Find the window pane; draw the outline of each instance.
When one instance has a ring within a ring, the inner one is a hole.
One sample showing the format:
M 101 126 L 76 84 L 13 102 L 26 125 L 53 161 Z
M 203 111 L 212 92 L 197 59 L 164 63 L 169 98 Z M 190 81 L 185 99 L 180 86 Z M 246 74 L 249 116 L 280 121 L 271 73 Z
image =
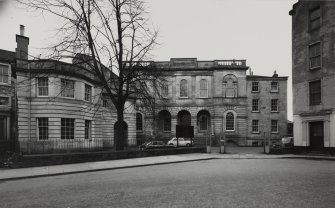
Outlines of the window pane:
M 91 101 L 92 97 L 92 87 L 86 84 L 85 85 L 85 100 L 87 101 Z
M 38 96 L 48 96 L 48 78 L 46 77 L 42 77 L 38 78 L 37 83 L 38 81 L 37 85 L 38 83 Z
M 200 81 L 200 97 L 208 97 L 208 89 L 207 80 L 203 79 L 201 80 Z
M 199 120 L 200 120 L 200 130 L 207 130 L 208 128 L 208 120 L 207 116 L 201 116 Z
M 91 139 L 91 121 L 89 120 L 85 120 L 85 139 Z
M 271 82 L 271 91 L 274 92 L 278 91 L 278 82 Z
M 278 121 L 276 120 L 271 120 L 271 132 L 273 133 L 277 133 L 278 131 Z
M 257 132 L 258 134 L 259 131 L 258 120 L 252 120 L 252 132 Z
M 61 118 L 61 139 L 74 139 L 74 119 L 68 118 Z
M 183 79 L 182 81 L 181 79 L 180 86 L 180 97 L 187 97 L 187 80 Z
M 321 82 L 320 80 L 318 81 L 310 82 L 309 87 L 310 87 L 309 92 L 310 90 L 310 104 L 313 105 L 319 105 L 321 102 Z
M 232 130 L 233 132 L 234 128 L 234 117 L 233 113 L 227 113 L 226 116 L 226 130 Z
M 74 81 L 71 80 L 61 79 L 61 93 L 62 97 L 72 97 L 73 99 L 74 95 Z
M 252 92 L 258 92 L 259 90 L 259 83 L 257 82 L 252 82 Z
M 276 99 L 271 99 L 271 111 L 273 112 L 277 112 L 278 110 L 278 100 Z
M 257 99 L 253 99 L 252 102 L 252 111 L 254 112 L 258 112 L 259 110 L 259 100 Z
M 47 140 L 48 138 L 48 118 L 38 118 L 38 136 L 39 140 Z
M 136 130 L 138 131 L 142 131 L 143 129 L 143 121 L 142 114 L 138 113 L 136 115 Z

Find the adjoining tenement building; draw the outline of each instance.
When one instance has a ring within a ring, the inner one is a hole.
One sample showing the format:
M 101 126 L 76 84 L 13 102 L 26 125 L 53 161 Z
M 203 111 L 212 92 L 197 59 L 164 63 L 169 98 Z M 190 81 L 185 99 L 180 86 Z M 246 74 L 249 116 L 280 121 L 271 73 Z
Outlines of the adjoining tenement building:
M 147 112 L 139 105 L 137 107 L 137 139 L 139 143 L 151 136 L 167 141 L 176 135 L 176 125 L 185 125 L 194 127 L 195 144 L 205 144 L 210 134 L 213 139 L 212 143 L 216 143 L 220 140 L 232 141 L 240 145 L 261 145 L 265 137 L 277 140 L 287 134 L 287 77 L 279 77 L 276 71 L 272 77 L 263 76 L 247 75 L 248 67 L 245 60 L 227 60 L 199 61 L 195 58 L 176 58 L 169 61 L 161 62 L 151 62 L 150 64 L 157 70 L 161 70 L 166 84 L 162 86 L 161 95 L 157 103 L 154 114 Z
M 0 154 L 5 152 L 9 150 L 14 150 L 15 142 L 14 138 L 16 137 L 16 107 L 15 86 L 15 77 L 13 71 L 13 67 L 15 67 L 15 53 L 10 51 L 0 50 Z
M 292 17 L 292 43 L 293 65 L 292 69 L 293 91 L 293 108 L 294 130 L 294 144 L 297 150 L 314 151 L 330 151 L 334 152 L 335 146 L 335 100 L 334 96 L 335 88 L 335 38 L 334 34 L 335 30 L 335 1 L 305 1 L 299 0 L 293 7 L 289 13 Z

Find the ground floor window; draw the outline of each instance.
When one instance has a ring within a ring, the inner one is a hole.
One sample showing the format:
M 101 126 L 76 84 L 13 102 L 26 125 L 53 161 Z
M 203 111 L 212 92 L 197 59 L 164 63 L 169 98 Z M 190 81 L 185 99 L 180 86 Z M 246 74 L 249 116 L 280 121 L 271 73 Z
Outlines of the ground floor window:
M 226 114 L 226 130 L 229 131 L 233 131 L 235 130 L 234 126 L 235 128 L 235 121 L 234 114 L 230 112 Z
M 164 125 L 163 127 L 164 129 L 163 128 L 164 132 L 170 132 L 171 130 L 171 118 L 165 118 L 164 121 Z
M 48 118 L 39 118 L 37 119 L 38 131 L 38 139 L 41 140 L 48 140 Z
M 3 140 L 7 140 L 7 117 L 5 116 L 0 116 L 0 141 Z
M 202 116 L 200 116 L 199 121 L 200 130 L 203 131 L 207 131 L 208 129 L 208 117 L 204 115 Z
M 252 120 L 252 133 L 259 133 L 259 121 L 257 120 Z
M 136 130 L 141 132 L 142 130 L 143 132 L 143 117 L 141 113 L 136 113 Z
M 76 119 L 68 118 L 61 118 L 61 139 L 74 139 L 75 120 Z
M 278 120 L 271 120 L 271 133 L 278 133 Z
M 90 140 L 91 140 L 91 121 L 89 120 L 85 120 L 85 139 Z

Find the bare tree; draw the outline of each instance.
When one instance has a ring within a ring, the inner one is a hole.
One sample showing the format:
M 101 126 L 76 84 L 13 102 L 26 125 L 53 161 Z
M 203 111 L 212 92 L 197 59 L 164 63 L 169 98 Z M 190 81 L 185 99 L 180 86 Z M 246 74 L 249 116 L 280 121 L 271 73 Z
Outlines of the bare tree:
M 124 119 L 125 104 L 128 99 L 136 99 L 146 106 L 154 106 L 155 100 L 153 95 L 157 94 L 159 87 L 161 84 L 159 73 L 148 60 L 152 59 L 151 58 L 150 52 L 157 43 L 156 42 L 158 31 L 149 25 L 148 18 L 144 2 L 140 0 L 17 0 L 29 9 L 41 11 L 42 13 L 46 12 L 57 16 L 62 24 L 57 29 L 57 37 L 59 37 L 56 44 L 49 48 L 48 58 L 58 60 L 70 58 L 75 58 L 78 65 L 84 66 L 95 72 L 100 81 L 104 93 L 111 101 L 114 105 L 117 111 L 116 131 L 114 141 L 116 150 L 122 150 L 126 145 L 126 131 Z

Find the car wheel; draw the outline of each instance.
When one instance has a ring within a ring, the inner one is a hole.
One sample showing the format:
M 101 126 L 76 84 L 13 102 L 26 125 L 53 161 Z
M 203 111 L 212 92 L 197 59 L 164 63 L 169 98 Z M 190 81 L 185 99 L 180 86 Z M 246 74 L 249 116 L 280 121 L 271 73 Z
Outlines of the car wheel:
M 190 147 L 190 146 L 189 142 L 187 145 L 186 143 L 186 147 Z
M 173 145 L 173 143 L 168 144 L 171 145 Z

